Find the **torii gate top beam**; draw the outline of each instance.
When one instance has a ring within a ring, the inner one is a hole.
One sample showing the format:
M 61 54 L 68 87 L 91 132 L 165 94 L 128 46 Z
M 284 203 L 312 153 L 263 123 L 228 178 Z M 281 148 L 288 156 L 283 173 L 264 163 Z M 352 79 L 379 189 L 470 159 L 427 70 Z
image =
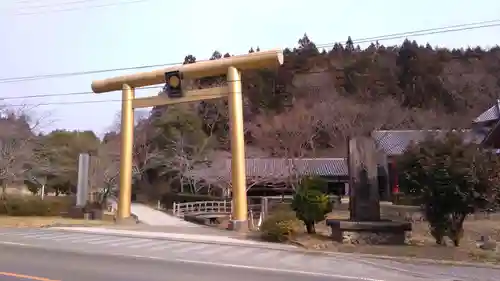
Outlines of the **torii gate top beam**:
M 284 59 L 282 50 L 272 50 L 270 51 L 256 52 L 248 54 L 213 60 L 203 61 L 190 64 L 179 65 L 147 72 L 138 73 L 101 80 L 93 81 L 91 86 L 94 93 L 103 93 L 121 90 L 124 84 L 128 85 L 133 88 L 141 87 L 165 83 L 165 72 L 179 71 L 182 75 L 183 79 L 193 79 L 205 77 L 211 77 L 226 74 L 229 67 L 234 67 L 241 71 L 266 68 L 272 68 L 283 64 Z

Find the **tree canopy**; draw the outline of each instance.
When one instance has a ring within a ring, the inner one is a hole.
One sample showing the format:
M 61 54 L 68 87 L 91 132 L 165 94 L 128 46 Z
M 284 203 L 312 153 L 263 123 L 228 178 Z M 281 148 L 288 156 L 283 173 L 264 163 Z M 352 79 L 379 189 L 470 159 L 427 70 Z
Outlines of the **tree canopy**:
M 400 157 L 398 165 L 400 173 L 400 187 L 403 192 L 417 197 L 420 201 L 424 212 L 431 227 L 431 232 L 436 239 L 437 243 L 441 244 L 444 236 L 450 237 L 456 245 L 458 245 L 463 227 L 463 223 L 467 215 L 477 212 L 498 207 L 500 196 L 500 177 L 498 173 L 500 166 L 500 158 L 496 155 L 473 143 L 465 143 L 459 135 L 450 133 L 445 139 L 438 139 L 431 137 L 427 140 L 411 147 Z
M 437 48 L 407 40 L 396 46 L 385 46 L 376 42 L 363 49 L 350 38 L 328 50 L 319 48 L 305 33 L 295 48 L 286 48 L 284 64 L 277 70 L 250 71 L 243 73 L 245 132 L 247 146 L 262 152 L 262 156 L 293 157 L 345 157 L 345 137 L 369 133 L 375 129 L 445 129 L 469 127 L 471 120 L 491 105 L 497 97 L 500 81 L 500 47 L 453 49 Z M 208 167 L 218 167 L 213 161 L 223 162 L 228 159 L 214 159 L 214 155 L 229 151 L 229 133 L 227 100 L 212 100 L 188 104 L 156 107 L 137 118 L 135 126 L 134 161 L 134 186 L 136 190 L 156 197 L 163 192 L 176 191 L 191 192 L 211 190 L 212 182 L 202 170 Z M 2 156 L 0 163 L 0 180 L 6 184 L 24 179 L 37 186 L 43 181 L 49 189 L 62 193 L 70 193 L 75 191 L 78 155 L 84 152 L 98 158 L 99 165 L 114 167 L 120 143 L 119 125 L 113 124 L 103 138 L 99 139 L 94 132 L 56 130 L 47 134 L 35 133 L 36 120 L 29 114 L 12 112 L 7 106 L 1 108 L 0 137 Z M 187 85 L 194 88 L 210 87 L 225 83 L 225 76 L 204 78 L 198 81 L 188 81 Z M 100 186 L 117 175 L 117 167 L 106 170 L 107 175 L 95 172 L 95 184 Z M 210 59 L 215 60 L 232 55 L 216 49 Z M 196 63 L 197 57 L 193 54 L 186 54 L 184 63 Z M 248 52 L 258 52 L 260 47 L 252 46 Z

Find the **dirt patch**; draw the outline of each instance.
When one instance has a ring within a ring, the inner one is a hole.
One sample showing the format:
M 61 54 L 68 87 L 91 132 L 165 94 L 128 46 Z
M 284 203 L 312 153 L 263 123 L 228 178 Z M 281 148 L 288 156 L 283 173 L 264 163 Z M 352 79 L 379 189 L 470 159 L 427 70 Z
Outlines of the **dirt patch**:
M 20 217 L 4 216 L 0 216 L 0 227 L 38 227 L 71 226 L 92 226 L 109 225 L 114 223 L 112 222 L 94 220 L 72 219 L 67 218 L 55 217 Z
M 477 244 L 481 236 L 487 236 L 496 241 L 500 241 L 500 214 L 494 214 L 487 216 L 480 214 L 470 216 L 465 223 L 464 235 L 460 247 L 446 246 L 438 246 L 429 232 L 428 224 L 425 220 L 417 207 L 387 205 L 383 205 L 380 210 L 383 218 L 394 220 L 411 221 L 413 229 L 408 244 L 401 246 L 355 245 L 349 245 L 335 242 L 330 239 L 330 230 L 323 221 L 316 225 L 317 235 L 300 234 L 292 240 L 291 244 L 300 245 L 312 251 L 321 251 L 368 254 L 397 257 L 424 258 L 422 259 L 474 262 L 483 262 L 500 264 L 500 252 L 480 249 Z M 342 219 L 349 219 L 349 213 L 346 206 L 342 206 L 337 210 L 330 213 L 327 218 Z M 228 229 L 229 218 L 218 218 L 217 224 L 207 225 L 222 230 Z M 260 240 L 260 232 L 251 231 L 244 236 L 248 239 Z
M 395 207 L 391 207 L 391 211 L 382 210 L 383 217 L 393 219 L 411 221 L 413 228 L 408 244 L 403 246 L 350 245 L 334 242 L 329 238 L 330 230 L 323 221 L 316 226 L 317 234 L 313 235 L 301 234 L 293 241 L 309 249 L 325 251 L 370 254 L 392 256 L 399 256 L 421 258 L 439 260 L 446 260 L 459 261 L 500 263 L 500 252 L 492 250 L 483 250 L 478 247 L 478 242 L 481 236 L 486 236 L 495 241 L 500 241 L 500 222 L 497 217 L 478 215 L 472 216 L 465 222 L 464 233 L 460 247 L 446 246 L 442 246 L 436 245 L 433 238 L 429 232 L 428 224 L 415 208 L 409 209 Z M 345 219 L 349 217 L 348 211 L 339 210 L 329 214 L 328 218 Z

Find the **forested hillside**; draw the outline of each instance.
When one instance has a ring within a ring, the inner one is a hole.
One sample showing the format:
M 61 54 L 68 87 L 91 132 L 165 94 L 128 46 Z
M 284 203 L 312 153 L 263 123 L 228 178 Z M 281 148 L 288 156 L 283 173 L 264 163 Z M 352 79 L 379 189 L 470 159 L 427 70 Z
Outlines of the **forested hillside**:
M 497 97 L 500 86 L 500 48 L 438 49 L 406 40 L 399 46 L 385 46 L 375 42 L 365 49 L 355 46 L 349 38 L 345 44 L 337 44 L 330 50 L 319 50 L 306 35 L 298 41 L 297 48 L 285 50 L 285 64 L 276 71 L 270 70 L 243 73 L 247 156 L 306 157 L 338 157 L 344 155 L 346 136 L 366 134 L 375 129 L 460 128 L 470 127 L 471 120 L 491 105 Z M 153 113 L 137 120 L 134 153 L 134 168 L 137 187 L 148 192 L 151 196 L 186 185 L 194 192 L 198 190 L 197 183 L 215 176 L 205 171 L 216 158 L 227 158 L 228 140 L 227 101 L 222 100 L 155 108 Z M 26 170 L 25 162 L 38 163 L 38 177 L 46 178 L 51 188 L 64 192 L 74 191 L 77 156 L 79 152 L 91 152 L 101 169 L 94 172 L 94 188 L 115 185 L 118 167 L 119 130 L 114 130 L 106 135 L 101 142 L 92 132 L 75 132 L 55 131 L 45 136 L 22 134 L 16 137 L 2 135 L 3 153 L 11 155 L 19 172 Z M 3 183 L 20 179 L 13 176 L 14 162 L 3 161 L 0 166 Z M 199 87 L 206 87 L 224 82 L 224 76 L 192 82 Z M 30 150 L 31 159 L 26 161 L 26 142 L 36 143 L 37 149 Z M 21 129 L 28 122 L 25 116 L 11 117 Z M 219 50 L 214 52 L 211 59 L 218 59 L 231 55 Z M 185 63 L 195 63 L 196 59 L 194 54 L 185 57 Z M 7 151 L 8 140 L 16 139 L 14 147 L 11 143 Z M 2 118 L 4 127 L 8 119 Z M 152 188 L 159 185 L 166 189 Z M 252 48 L 248 52 L 260 51 Z
M 349 38 L 345 44 L 337 44 L 330 50 L 318 50 L 312 41 L 305 35 L 298 42 L 298 48 L 285 50 L 285 64 L 277 71 L 260 71 L 252 73 L 245 73 L 243 78 L 246 109 L 247 142 L 270 153 L 284 156 L 325 153 L 329 155 L 340 153 L 331 151 L 348 135 L 365 133 L 374 129 L 417 128 L 461 128 L 469 126 L 472 119 L 492 104 L 497 97 L 500 84 L 500 47 L 484 50 L 479 47 L 471 49 L 436 49 L 429 45 L 420 45 L 416 42 L 404 41 L 401 46 L 384 46 L 375 42 L 362 51 L 359 46 L 354 46 Z M 227 135 L 226 107 L 222 101 L 201 103 L 198 107 L 198 116 L 202 117 L 207 133 L 214 133 L 222 139 Z M 185 63 L 195 63 L 196 59 L 192 54 L 185 57 Z M 216 50 L 210 59 L 218 59 L 223 56 Z M 201 81 L 202 86 L 219 82 L 215 80 Z M 294 145 L 294 147 L 282 147 L 281 142 Z

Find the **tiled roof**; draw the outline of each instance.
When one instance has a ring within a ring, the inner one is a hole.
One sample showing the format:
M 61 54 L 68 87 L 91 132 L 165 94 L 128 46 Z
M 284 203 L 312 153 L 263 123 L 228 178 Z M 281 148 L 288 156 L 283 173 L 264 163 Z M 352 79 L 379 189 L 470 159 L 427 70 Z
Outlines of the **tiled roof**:
M 475 119 L 474 118 L 473 123 L 483 123 L 485 122 L 499 120 L 500 118 L 500 100 L 497 100 L 496 104 L 492 106 L 481 114 Z
M 451 131 L 445 130 L 386 130 L 372 131 L 372 137 L 376 142 L 379 148 L 389 156 L 402 154 L 411 143 L 418 143 L 424 140 L 429 136 L 433 136 L 437 138 L 441 138 Z M 469 142 L 480 143 L 485 136 L 472 130 L 466 130 L 461 130 L 465 142 Z
M 246 160 L 246 172 L 249 177 L 278 175 L 281 176 L 286 176 L 294 173 L 294 169 L 297 174 L 302 175 L 331 176 L 343 176 L 347 175 L 347 164 L 345 158 L 309 158 L 293 159 L 271 158 L 255 158 Z M 228 160 L 228 167 L 230 167 L 230 160 Z
M 348 172 L 347 163 L 345 158 L 338 158 L 296 159 L 270 158 L 250 158 L 246 160 L 246 174 L 248 178 L 261 179 L 259 180 L 283 179 L 295 174 L 302 175 L 331 176 L 347 176 Z M 213 163 L 210 168 L 202 169 L 195 172 L 196 176 L 211 181 L 226 181 L 230 179 L 231 171 L 231 159 L 226 159 L 221 163 Z

